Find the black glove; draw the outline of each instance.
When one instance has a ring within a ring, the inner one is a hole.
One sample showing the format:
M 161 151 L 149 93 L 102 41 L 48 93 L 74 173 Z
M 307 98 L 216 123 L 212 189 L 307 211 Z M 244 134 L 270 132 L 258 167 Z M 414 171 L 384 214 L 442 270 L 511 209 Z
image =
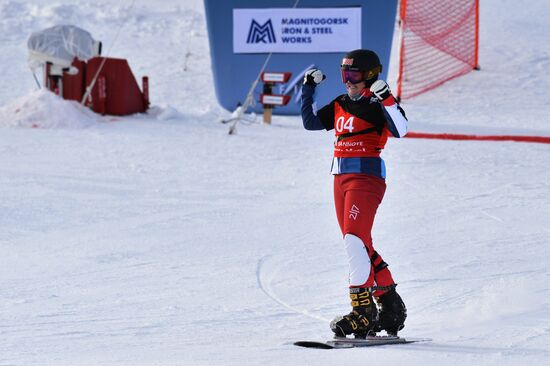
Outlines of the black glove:
M 307 71 L 306 71 L 304 75 L 304 79 L 303 84 L 305 85 L 316 86 L 326 79 L 326 75 L 323 74 L 320 70 L 316 69 L 311 69 Z

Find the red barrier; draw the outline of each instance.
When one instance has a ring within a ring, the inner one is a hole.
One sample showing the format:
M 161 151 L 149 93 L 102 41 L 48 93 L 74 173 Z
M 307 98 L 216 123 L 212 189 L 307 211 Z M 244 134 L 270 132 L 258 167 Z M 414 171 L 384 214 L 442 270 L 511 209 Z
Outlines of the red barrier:
M 467 140 L 490 141 L 510 141 L 521 142 L 544 143 L 550 144 L 550 137 L 544 136 L 528 136 L 506 135 L 471 135 L 461 134 L 439 133 L 430 133 L 412 132 L 408 132 L 406 137 L 411 138 L 436 139 L 449 140 Z
M 400 55 L 397 89 L 397 96 L 404 100 L 408 99 L 432 89 L 451 79 L 478 68 L 479 20 L 479 0 L 401 0 L 400 11 L 401 38 Z

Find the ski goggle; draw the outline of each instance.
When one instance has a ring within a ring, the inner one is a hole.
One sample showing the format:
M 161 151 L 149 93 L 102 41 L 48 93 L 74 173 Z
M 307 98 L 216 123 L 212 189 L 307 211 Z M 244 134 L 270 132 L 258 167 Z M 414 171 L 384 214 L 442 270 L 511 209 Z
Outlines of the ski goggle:
M 341 73 L 342 81 L 345 85 L 348 81 L 352 84 L 356 84 L 361 82 L 365 80 L 365 72 L 361 71 L 341 70 Z
M 359 83 L 366 80 L 370 79 L 377 75 L 381 72 L 381 68 L 382 67 L 378 66 L 368 71 L 363 71 L 349 70 L 341 69 L 341 73 L 342 81 L 344 84 L 349 81 L 350 83 L 355 84 Z

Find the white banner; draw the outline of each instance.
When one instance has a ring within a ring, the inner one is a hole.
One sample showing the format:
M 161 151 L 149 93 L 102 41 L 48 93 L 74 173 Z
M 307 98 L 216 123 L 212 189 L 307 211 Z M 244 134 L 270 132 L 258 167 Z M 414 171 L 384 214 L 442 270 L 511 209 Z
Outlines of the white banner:
M 233 9 L 233 53 L 306 53 L 345 52 L 361 48 L 361 7 L 352 7 L 350 8 L 305 8 Z

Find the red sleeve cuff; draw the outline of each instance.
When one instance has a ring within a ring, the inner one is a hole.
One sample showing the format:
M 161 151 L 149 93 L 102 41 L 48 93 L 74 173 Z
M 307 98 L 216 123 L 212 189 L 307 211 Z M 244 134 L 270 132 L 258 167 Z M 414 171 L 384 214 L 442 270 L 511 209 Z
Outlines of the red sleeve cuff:
M 389 97 L 382 101 L 382 104 L 386 107 L 392 106 L 392 105 L 396 104 L 396 101 L 392 94 Z

